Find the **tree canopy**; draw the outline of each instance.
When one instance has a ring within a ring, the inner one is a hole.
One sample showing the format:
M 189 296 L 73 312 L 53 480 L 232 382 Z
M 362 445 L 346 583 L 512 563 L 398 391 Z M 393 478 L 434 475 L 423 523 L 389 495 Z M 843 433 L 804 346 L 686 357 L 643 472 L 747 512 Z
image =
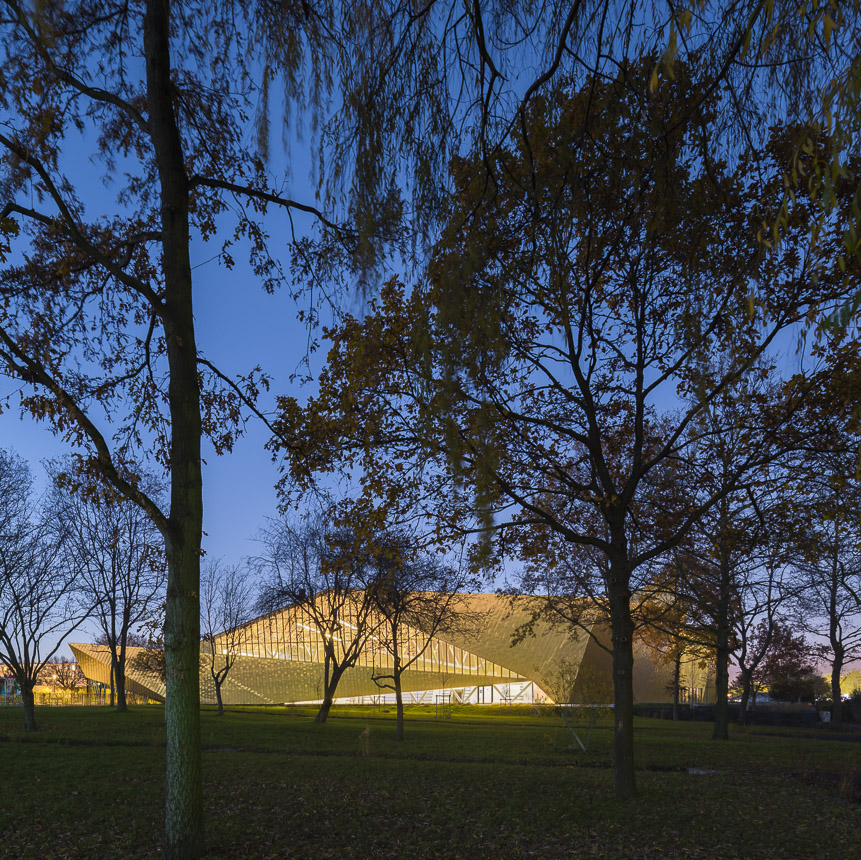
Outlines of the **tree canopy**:
M 617 719 L 617 789 L 621 795 L 634 791 L 630 728 L 633 597 L 650 580 L 650 564 L 678 544 L 703 514 L 737 488 L 743 475 L 763 462 L 753 440 L 763 424 L 735 419 L 737 459 L 721 482 L 703 481 L 712 465 L 701 456 L 705 440 L 728 432 L 725 420 L 704 421 L 721 398 L 733 398 L 754 417 L 743 383 L 762 373 L 775 337 L 850 296 L 854 281 L 837 263 L 841 223 L 811 246 L 808 229 L 816 207 L 801 198 L 790 208 L 780 244 L 767 249 L 760 240 L 764 210 L 781 205 L 792 130 L 778 126 L 764 150 L 748 150 L 734 165 L 715 160 L 707 142 L 719 104 L 683 66 L 655 92 L 649 78 L 655 59 L 645 58 L 608 80 L 596 77 L 579 87 L 569 82 L 535 97 L 526 116 L 526 134 L 516 129 L 503 149 L 452 160 L 453 192 L 446 202 L 448 219 L 424 282 L 409 292 L 392 281 L 363 321 L 350 318 L 328 334 L 334 342 L 318 395 L 304 408 L 284 397 L 278 432 L 300 443 L 288 454 L 292 479 L 309 482 L 315 472 L 351 467 L 365 478 L 364 492 L 406 509 L 431 498 L 434 518 L 445 529 L 533 535 L 552 557 L 572 551 L 587 555 L 613 624 Z M 496 181 L 488 189 L 484 171 L 488 166 Z

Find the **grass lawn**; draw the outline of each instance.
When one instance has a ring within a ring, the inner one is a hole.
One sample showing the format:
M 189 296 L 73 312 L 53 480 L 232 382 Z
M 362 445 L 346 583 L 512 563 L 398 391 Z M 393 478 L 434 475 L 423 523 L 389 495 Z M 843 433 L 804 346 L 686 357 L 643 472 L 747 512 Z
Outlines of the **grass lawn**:
M 452 719 L 434 719 L 433 709 L 407 708 L 406 742 L 395 743 L 393 713 L 359 708 L 336 708 L 325 726 L 315 726 L 311 708 L 231 709 L 221 719 L 211 710 L 203 710 L 204 784 L 209 856 L 213 858 L 326 857 L 739 857 L 743 858 L 861 857 L 861 806 L 854 780 L 861 771 L 861 734 L 838 739 L 826 730 L 733 729 L 730 742 L 711 742 L 711 724 L 638 720 L 636 727 L 639 797 L 622 803 L 613 797 L 611 724 L 598 723 L 587 754 L 572 748 L 573 738 L 554 716 L 540 716 L 530 708 L 455 707 Z M 25 736 L 20 708 L 0 708 L 0 858 L 158 857 L 163 796 L 164 746 L 163 708 L 139 706 L 123 716 L 104 708 L 37 708 L 38 733 Z

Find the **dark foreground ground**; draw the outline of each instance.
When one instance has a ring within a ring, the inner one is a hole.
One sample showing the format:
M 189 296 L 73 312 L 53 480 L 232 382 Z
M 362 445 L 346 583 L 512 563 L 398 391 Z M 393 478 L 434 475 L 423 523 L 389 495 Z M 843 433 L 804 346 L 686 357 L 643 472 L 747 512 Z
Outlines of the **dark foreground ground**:
M 837 736 L 825 730 L 735 728 L 728 743 L 710 741 L 711 725 L 643 719 L 637 722 L 638 798 L 620 803 L 613 796 L 610 723 L 598 724 L 585 755 L 555 715 L 531 709 L 462 707 L 449 719 L 434 719 L 433 710 L 409 709 L 405 743 L 395 744 L 392 713 L 355 708 L 336 710 L 326 726 L 314 725 L 311 711 L 295 709 L 236 709 L 219 718 L 207 709 L 203 714 L 205 800 L 210 858 L 324 857 L 387 857 L 844 858 L 861 857 L 861 733 Z M 104 708 L 38 708 L 39 733 L 24 736 L 20 709 L 0 708 L 0 858 L 158 857 L 160 852 L 164 757 L 163 709 L 141 706 L 122 716 Z

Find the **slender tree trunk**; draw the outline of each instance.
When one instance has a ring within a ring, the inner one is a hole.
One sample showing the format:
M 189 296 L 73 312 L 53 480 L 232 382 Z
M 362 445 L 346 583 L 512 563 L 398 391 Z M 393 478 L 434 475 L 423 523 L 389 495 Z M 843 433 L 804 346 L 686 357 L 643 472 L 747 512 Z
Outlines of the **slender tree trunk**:
M 630 611 L 629 574 L 624 559 L 610 559 L 610 586 L 609 590 L 613 654 L 615 787 L 617 798 L 633 797 L 636 793 L 636 787 L 634 763 L 633 716 L 634 697 L 633 692 L 633 640 L 634 626 Z
M 331 660 L 330 656 L 326 653 L 323 665 L 324 673 L 323 702 L 315 718 L 315 723 L 325 723 L 328 717 L 332 702 L 329 693 L 330 688 Z
M 746 725 L 748 704 L 750 700 L 752 681 L 752 671 L 743 669 L 741 672 L 742 682 L 742 692 L 740 704 L 740 708 L 737 722 L 741 726 Z
M 112 709 L 115 705 L 115 677 L 116 661 L 112 651 L 110 673 L 110 688 L 109 705 Z
M 118 662 L 116 674 L 116 707 L 118 713 L 127 712 L 127 706 L 125 680 L 125 674 L 122 665 Z
M 404 741 L 404 709 L 401 682 L 401 671 L 396 667 L 394 671 L 394 682 L 396 701 L 396 741 Z
M 36 732 L 37 726 L 35 716 L 35 700 L 32 682 L 27 681 L 21 682 L 19 679 L 24 715 L 24 727 L 26 732 Z
M 729 720 L 728 698 L 729 682 L 729 568 L 728 559 L 722 554 L 720 569 L 719 597 L 716 621 L 716 635 L 715 716 L 713 739 L 728 740 L 729 736 L 728 726 Z
M 832 728 L 840 730 L 842 727 L 842 715 L 843 709 L 842 704 L 841 673 L 843 665 L 843 657 L 842 648 L 839 653 L 835 650 L 835 658 L 832 664 L 831 681 L 832 702 L 831 723 Z
M 221 682 L 215 679 L 215 688 L 217 704 L 217 716 L 223 716 L 224 711 L 223 708 L 223 703 L 221 689 Z
M 116 663 L 117 712 L 126 712 L 128 709 L 127 705 L 126 682 L 126 650 L 124 642 L 121 643 Z
M 839 526 L 835 520 L 835 531 L 832 549 L 832 558 L 831 579 L 829 593 L 829 638 L 834 656 L 831 675 L 832 703 L 831 725 L 833 729 L 842 729 L 842 695 L 840 677 L 845 658 L 845 649 L 840 634 L 838 622 L 838 594 L 840 581 L 839 550 L 838 540 Z
M 677 652 L 674 662 L 673 699 L 672 717 L 673 721 L 679 721 L 679 715 L 680 681 L 681 652 Z
M 404 741 L 404 724 L 403 701 L 401 681 L 401 676 L 402 672 L 400 659 L 398 635 L 399 633 L 398 625 L 393 618 L 391 626 L 393 668 L 393 677 L 396 701 L 396 741 Z
M 168 399 L 171 428 L 170 453 L 171 481 L 170 513 L 165 540 L 168 576 L 164 638 L 166 669 L 166 760 L 165 857 L 169 860 L 197 860 L 204 848 L 199 690 L 200 588 L 200 549 L 202 530 L 201 413 L 189 251 L 189 186 L 174 106 L 170 54 L 169 0 L 147 0 L 144 22 L 144 45 L 148 126 L 154 149 L 160 190 L 164 289 L 164 301 L 155 309 L 162 317 L 169 372 Z

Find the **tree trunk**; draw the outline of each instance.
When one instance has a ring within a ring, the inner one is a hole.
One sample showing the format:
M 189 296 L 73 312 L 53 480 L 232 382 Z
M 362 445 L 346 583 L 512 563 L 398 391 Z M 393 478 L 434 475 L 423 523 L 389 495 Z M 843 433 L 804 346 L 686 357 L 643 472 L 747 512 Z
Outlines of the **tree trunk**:
M 835 659 L 832 665 L 831 680 L 832 703 L 831 722 L 831 727 L 838 730 L 842 728 L 842 714 L 843 710 L 842 703 L 841 674 L 843 663 L 843 654 L 835 655 Z
M 215 688 L 217 704 L 217 716 L 223 716 L 224 711 L 223 707 L 223 703 L 221 689 L 221 682 L 217 680 L 215 682 Z
M 323 724 L 327 721 L 333 700 L 331 696 L 327 693 L 319 710 L 315 717 L 314 722 L 319 724 Z
M 110 688 L 109 707 L 113 708 L 115 705 L 115 674 L 116 661 L 112 652 L 110 672 Z
M 394 682 L 396 701 L 396 741 L 404 741 L 404 710 L 401 683 L 401 671 L 396 667 L 394 671 Z
M 742 692 L 740 704 L 740 708 L 737 722 L 741 726 L 746 725 L 746 717 L 751 690 L 752 682 L 752 672 L 748 671 L 742 670 L 741 674 L 742 678 Z
M 166 781 L 166 856 L 172 860 L 183 860 L 201 857 L 203 847 L 202 785 L 199 677 L 197 636 L 188 631 L 194 628 L 198 613 L 195 590 L 191 590 L 191 581 L 199 557 L 195 550 L 193 558 L 182 545 L 170 547 L 167 554 L 169 575 L 165 629 L 167 757 Z
M 33 684 L 27 681 L 23 682 L 19 682 L 24 713 L 24 727 L 26 732 L 35 732 L 37 728 L 35 717 L 35 701 L 33 689 Z
M 328 718 L 333 702 L 335 692 L 341 676 L 346 667 L 334 666 L 329 673 L 327 663 L 326 682 L 323 702 L 314 720 L 315 723 L 324 724 Z
M 125 683 L 125 674 L 122 665 L 118 663 L 117 668 L 115 682 L 116 680 L 116 707 L 118 713 L 127 712 L 126 690 Z
M 729 570 L 728 560 L 725 556 L 721 558 L 718 608 L 716 620 L 716 632 L 715 719 L 712 739 L 728 740 L 729 736 L 728 728 L 729 718 L 728 698 L 729 682 Z
M 125 712 L 129 709 L 127 707 L 126 688 L 126 676 L 125 672 L 126 662 L 126 651 L 124 642 L 121 643 L 116 663 L 116 676 L 117 712 Z
M 845 660 L 845 649 L 840 632 L 840 626 L 838 620 L 838 595 L 840 583 L 839 550 L 838 540 L 839 530 L 838 522 L 835 520 L 835 528 L 830 586 L 829 591 L 829 638 L 834 656 L 831 675 L 832 703 L 831 725 L 833 729 L 842 729 L 842 696 L 840 676 Z
M 402 673 L 399 648 L 399 631 L 396 616 L 393 615 L 391 622 L 391 633 L 393 668 L 393 679 L 396 701 L 396 741 L 403 741 L 404 737 L 404 725 L 403 702 L 401 680 Z
M 675 657 L 674 666 L 673 695 L 673 702 L 672 717 L 673 721 L 679 721 L 680 678 L 681 652 L 678 652 Z
M 633 641 L 634 625 L 631 617 L 627 567 L 622 560 L 610 560 L 610 604 L 613 656 L 615 788 L 617 798 L 633 797 L 636 793 L 634 761 L 633 720 Z
M 166 671 L 166 735 L 165 857 L 169 860 L 195 860 L 202 855 L 204 846 L 199 689 L 199 656 L 200 624 L 199 601 L 202 518 L 201 429 L 200 397 L 192 299 L 192 281 L 189 254 L 189 185 L 173 100 L 169 30 L 169 0 L 147 0 L 144 22 L 144 45 L 148 126 L 154 149 L 160 191 L 164 289 L 164 300 L 154 307 L 163 322 L 169 373 L 168 398 L 171 428 L 170 451 L 170 513 L 165 536 L 168 576 L 164 638 Z

